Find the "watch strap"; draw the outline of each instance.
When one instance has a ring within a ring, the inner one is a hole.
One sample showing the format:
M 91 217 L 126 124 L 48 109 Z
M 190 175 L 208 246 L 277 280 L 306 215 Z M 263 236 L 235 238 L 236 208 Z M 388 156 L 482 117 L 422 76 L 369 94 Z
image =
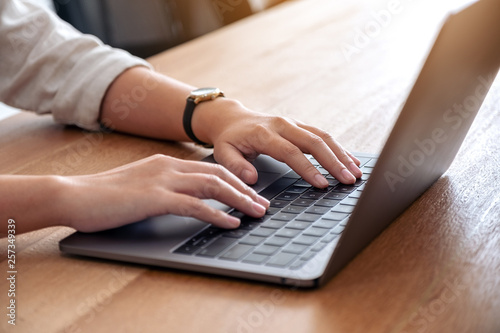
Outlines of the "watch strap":
M 198 139 L 195 135 L 192 129 L 191 123 L 195 108 L 197 104 L 196 104 L 194 99 L 190 97 L 190 98 L 187 99 L 186 105 L 183 116 L 183 124 L 184 130 L 187 135 L 193 142 L 206 148 L 213 148 L 213 144 L 208 144 Z

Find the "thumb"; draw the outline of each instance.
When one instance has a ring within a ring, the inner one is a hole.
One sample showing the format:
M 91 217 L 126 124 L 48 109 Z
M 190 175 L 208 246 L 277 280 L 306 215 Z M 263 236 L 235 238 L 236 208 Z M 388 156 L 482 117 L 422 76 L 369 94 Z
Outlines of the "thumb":
M 242 152 L 233 146 L 228 144 L 224 144 L 215 147 L 214 152 L 214 157 L 217 162 L 222 165 L 239 178 L 243 181 L 248 184 L 256 184 L 258 177 L 258 173 L 254 166 L 243 156 Z

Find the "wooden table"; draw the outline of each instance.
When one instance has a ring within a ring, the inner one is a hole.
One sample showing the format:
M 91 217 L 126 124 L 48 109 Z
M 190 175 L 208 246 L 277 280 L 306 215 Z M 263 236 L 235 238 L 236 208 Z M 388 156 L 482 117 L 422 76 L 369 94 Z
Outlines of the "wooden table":
M 52 228 L 17 236 L 16 328 L 7 324 L 8 282 L 4 277 L 0 282 L 0 304 L 3 309 L 0 331 L 21 332 L 400 332 L 500 332 L 500 170 L 500 83 L 497 79 L 458 155 L 448 172 L 345 268 L 324 287 L 316 290 L 300 291 L 272 285 L 121 263 L 64 256 L 58 251 L 58 241 L 72 232 L 70 228 Z M 159 71 L 199 86 L 217 86 L 256 110 L 298 118 L 331 131 L 349 150 L 378 153 L 420 66 L 446 10 L 463 1 L 361 1 L 303 0 L 289 2 L 154 57 L 150 61 Z M 158 152 L 188 159 L 200 159 L 211 152 L 191 145 L 155 141 L 117 134 L 93 134 L 55 124 L 50 117 L 21 114 L 0 122 L 0 172 L 14 174 L 80 174 L 99 172 Z M 0 240 L 3 271 L 7 272 L 7 240 Z

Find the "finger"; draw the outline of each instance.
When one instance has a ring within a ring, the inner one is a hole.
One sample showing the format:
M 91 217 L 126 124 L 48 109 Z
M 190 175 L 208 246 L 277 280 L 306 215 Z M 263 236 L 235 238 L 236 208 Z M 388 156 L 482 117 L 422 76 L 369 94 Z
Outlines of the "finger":
M 227 168 L 231 172 L 248 184 L 255 184 L 258 179 L 258 175 L 257 171 L 253 165 L 244 157 L 242 152 L 232 145 L 224 143 L 214 148 L 214 157 L 216 161 Z M 257 154 L 254 155 L 257 157 Z
M 258 151 L 268 155 L 279 161 L 286 163 L 289 166 L 304 179 L 315 187 L 323 188 L 328 186 L 328 182 L 314 166 L 298 147 L 274 132 L 274 135 L 267 136 L 265 142 L 259 141 L 260 146 L 253 147 Z
M 313 185 L 319 187 L 326 187 L 328 183 L 326 179 L 320 174 L 303 154 L 303 152 L 312 154 L 322 166 L 341 182 L 349 184 L 356 181 L 355 177 L 339 159 L 332 150 L 319 135 L 315 134 L 313 130 L 327 136 L 327 133 L 306 125 L 297 121 L 292 121 L 285 118 L 278 117 L 273 120 L 272 129 L 260 129 L 262 133 L 258 133 L 258 138 L 263 138 L 266 140 L 258 140 L 264 150 L 271 151 L 270 155 L 278 159 L 281 156 L 280 160 L 285 162 L 307 181 Z M 349 156 L 344 154 L 348 159 L 349 168 L 353 165 L 357 168 Z M 337 149 L 339 153 L 344 152 L 343 149 Z M 358 171 L 353 168 L 354 173 Z
M 219 227 L 228 229 L 237 228 L 240 224 L 240 220 L 237 218 L 210 206 L 201 199 L 184 194 L 175 193 L 171 193 L 168 199 L 169 202 L 173 202 L 175 203 L 168 211 L 168 213 L 181 216 L 192 217 Z
M 178 175 L 171 186 L 174 192 L 180 193 L 196 197 L 202 199 L 214 199 L 238 210 L 248 215 L 255 217 L 260 217 L 264 215 L 268 206 L 262 205 L 249 195 L 237 189 L 221 178 L 213 174 L 199 173 L 190 173 L 188 174 L 182 174 Z
M 262 146 L 263 152 L 281 161 L 286 163 L 291 167 L 308 182 L 317 187 L 323 188 L 328 186 L 328 182 L 303 154 L 304 152 L 313 154 L 324 167 L 335 177 L 344 183 L 355 183 L 355 178 L 338 159 L 333 153 L 326 143 L 319 137 L 313 133 L 300 127 L 294 123 L 282 118 L 277 118 L 273 127 L 276 131 L 274 133 L 271 129 L 267 129 L 268 133 L 260 134 L 259 137 L 267 139 L 258 141 Z
M 300 147 L 304 150 L 308 150 L 317 159 L 319 163 L 335 177 L 345 183 L 351 183 L 355 182 L 355 178 L 359 178 L 363 175 L 359 167 L 360 161 L 351 154 L 346 151 L 330 134 L 315 127 L 300 124 L 299 126 L 305 131 L 301 134 L 305 137 L 300 139 L 300 145 L 305 145 L 305 147 Z
M 240 192 L 252 198 L 254 201 L 267 208 L 269 205 L 269 201 L 259 195 L 251 188 L 247 185 L 234 174 L 227 169 L 222 165 L 214 164 L 210 163 L 189 161 L 184 161 L 186 162 L 181 171 L 190 174 L 194 173 L 207 174 L 211 174 L 216 176 L 221 179 Z M 248 164 L 252 167 L 256 177 L 257 177 L 257 173 L 255 169 L 249 162 Z
M 350 152 L 346 150 L 347 155 L 348 154 L 358 167 L 358 169 L 361 164 L 361 161 L 355 156 Z

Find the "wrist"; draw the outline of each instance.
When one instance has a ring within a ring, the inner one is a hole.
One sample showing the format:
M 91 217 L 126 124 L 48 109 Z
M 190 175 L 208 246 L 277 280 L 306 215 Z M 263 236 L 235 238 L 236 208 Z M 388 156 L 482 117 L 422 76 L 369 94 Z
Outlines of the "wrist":
M 3 214 L 8 214 L 8 218 L 12 218 L 20 222 L 16 227 L 17 232 L 22 233 L 53 226 L 65 225 L 66 219 L 63 212 L 66 207 L 65 202 L 60 199 L 65 197 L 61 193 L 63 186 L 63 177 L 57 176 L 29 176 L 21 175 L 17 176 L 8 175 L 0 177 L 0 181 L 1 185 L 0 192 L 2 199 L 0 203 L 0 212 Z
M 204 102 L 197 105 L 191 121 L 191 124 L 193 132 L 198 139 L 209 144 L 214 144 L 218 135 L 222 132 L 227 125 L 228 122 L 244 110 L 243 106 L 239 101 L 225 97 L 223 98 L 217 98 L 214 100 Z

